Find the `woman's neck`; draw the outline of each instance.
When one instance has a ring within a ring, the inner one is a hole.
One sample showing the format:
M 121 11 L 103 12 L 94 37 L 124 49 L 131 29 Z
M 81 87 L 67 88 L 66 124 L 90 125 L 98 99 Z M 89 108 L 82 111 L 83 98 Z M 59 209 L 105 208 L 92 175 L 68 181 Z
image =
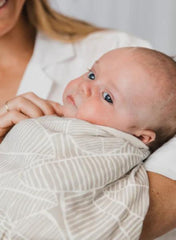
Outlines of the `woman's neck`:
M 35 39 L 35 30 L 28 22 L 25 18 L 24 16 L 21 16 L 16 25 L 12 30 L 0 38 L 0 50 L 1 54 L 0 59 L 0 65 L 8 66 L 9 65 L 13 65 L 13 61 L 15 63 L 22 61 L 29 61 L 30 58 L 33 52 L 34 45 Z

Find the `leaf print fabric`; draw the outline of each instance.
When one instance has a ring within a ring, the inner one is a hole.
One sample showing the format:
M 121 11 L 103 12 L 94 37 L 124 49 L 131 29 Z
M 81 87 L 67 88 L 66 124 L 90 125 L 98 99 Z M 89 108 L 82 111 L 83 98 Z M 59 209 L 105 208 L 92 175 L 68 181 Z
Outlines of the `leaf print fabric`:
M 142 162 L 149 154 L 148 148 L 140 141 L 131 135 L 106 127 L 94 125 L 81 120 L 61 118 L 54 116 L 41 117 L 41 118 L 25 120 L 15 126 L 6 137 L 0 146 L 0 239 L 19 240 L 25 239 L 48 240 L 52 239 L 65 240 L 65 239 L 84 240 L 130 239 L 134 240 L 139 238 L 141 231 L 144 218 L 148 209 L 149 201 L 147 175 L 143 166 Z

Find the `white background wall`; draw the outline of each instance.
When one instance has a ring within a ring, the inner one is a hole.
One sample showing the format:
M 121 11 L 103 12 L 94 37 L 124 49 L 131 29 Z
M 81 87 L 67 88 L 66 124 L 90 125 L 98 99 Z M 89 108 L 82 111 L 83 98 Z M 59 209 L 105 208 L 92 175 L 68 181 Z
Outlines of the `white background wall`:
M 85 20 L 90 22 L 99 26 L 112 28 L 127 32 L 147 40 L 152 44 L 155 49 L 162 51 L 170 55 L 176 55 L 176 0 L 50 0 L 51 4 L 59 11 L 67 15 L 75 17 L 79 19 Z

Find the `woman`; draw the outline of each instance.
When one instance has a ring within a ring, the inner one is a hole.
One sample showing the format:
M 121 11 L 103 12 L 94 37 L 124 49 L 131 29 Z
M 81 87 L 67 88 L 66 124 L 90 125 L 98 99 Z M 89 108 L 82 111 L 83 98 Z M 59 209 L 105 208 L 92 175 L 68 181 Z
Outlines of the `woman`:
M 67 82 L 80 74 L 84 71 L 101 55 L 105 52 L 113 48 L 128 45 L 139 45 L 149 47 L 148 43 L 130 36 L 124 33 L 113 31 L 106 32 L 101 29 L 73 19 L 65 17 L 53 11 L 48 5 L 46 0 L 29 0 L 31 1 L 19 0 L 15 1 L 9 0 L 8 1 L 1 0 L 3 4 L 0 10 L 0 53 L 1 51 L 0 68 L 1 75 L 0 84 L 1 88 L 0 92 L 1 100 L 1 105 L 8 101 L 8 106 L 10 110 L 20 110 L 24 115 L 19 115 L 19 113 L 13 111 L 5 114 L 1 120 L 6 124 L 7 119 L 7 125 L 1 125 L 1 128 L 9 125 L 10 120 L 15 122 L 29 114 L 30 117 L 39 116 L 43 113 L 40 108 L 44 107 L 43 105 L 39 107 L 37 102 L 39 99 L 30 94 L 26 95 L 22 98 L 18 97 L 13 100 L 9 101 L 17 95 L 32 91 L 41 97 L 61 102 L 62 91 Z M 34 103 L 34 112 L 30 113 L 23 111 L 27 111 L 30 102 Z M 49 103 L 46 108 L 52 111 Z M 42 110 L 47 114 L 47 110 Z M 41 84 L 43 87 L 41 90 Z M 25 104 L 25 110 L 23 107 Z
M 1 55 L 0 60 L 0 99 L 1 103 L 0 114 L 0 138 L 2 139 L 10 128 L 16 123 L 25 118 L 32 117 L 38 117 L 47 114 L 59 113 L 59 105 L 52 101 L 62 101 L 59 97 L 68 81 L 76 77 L 88 68 L 99 57 L 104 53 L 116 47 L 135 46 L 151 47 L 147 42 L 117 31 L 109 31 L 101 29 L 80 21 L 58 14 L 49 7 L 46 0 L 0 0 L 0 51 Z M 169 208 L 174 202 L 171 197 L 176 197 L 176 191 L 174 181 L 156 173 L 149 172 L 149 177 L 151 185 L 151 199 L 150 210 L 145 222 L 143 234 L 141 239 L 151 239 L 158 234 L 162 234 L 174 227 L 175 220 L 173 216 L 173 212 L 167 211 L 168 201 L 164 196 L 169 196 Z M 169 222 L 160 221 L 164 215 Z M 41 98 L 47 98 L 49 102 L 45 103 Z M 153 224 L 153 220 L 157 219 L 157 224 Z M 173 190 L 168 193 L 168 189 Z M 158 201 L 158 191 L 160 198 Z

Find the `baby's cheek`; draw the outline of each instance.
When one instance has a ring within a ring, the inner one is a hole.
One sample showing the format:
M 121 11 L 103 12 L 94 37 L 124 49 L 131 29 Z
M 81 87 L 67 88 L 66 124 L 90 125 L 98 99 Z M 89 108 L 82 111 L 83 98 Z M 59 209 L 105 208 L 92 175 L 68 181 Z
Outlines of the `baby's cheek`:
M 89 107 L 84 106 L 84 108 L 80 109 L 79 110 L 76 115 L 76 118 L 79 119 L 87 121 L 94 124 L 101 124 L 101 118 L 98 112 L 95 108 L 91 107 L 87 108 Z

